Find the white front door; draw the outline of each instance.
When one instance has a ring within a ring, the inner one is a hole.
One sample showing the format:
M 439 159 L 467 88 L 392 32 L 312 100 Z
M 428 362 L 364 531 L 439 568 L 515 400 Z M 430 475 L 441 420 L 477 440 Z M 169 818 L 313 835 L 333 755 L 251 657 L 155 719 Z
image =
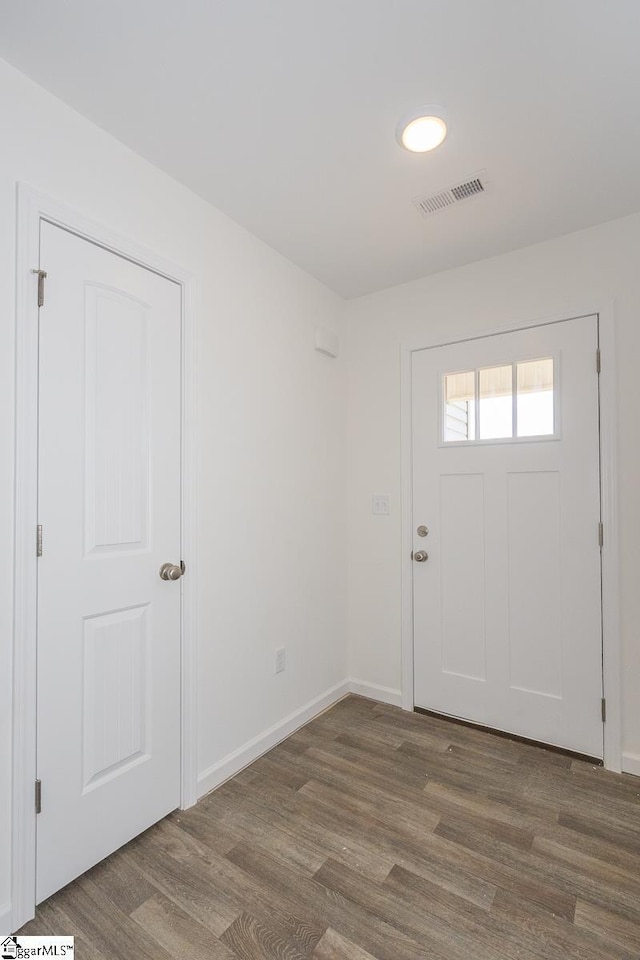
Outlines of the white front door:
M 412 376 L 413 484 L 414 692 L 416 705 L 596 757 L 603 756 L 599 461 L 597 349 L 598 319 L 594 315 L 420 351 L 413 354 Z
M 180 651 L 181 583 L 161 581 L 158 571 L 164 561 L 180 564 L 181 536 L 181 374 L 180 369 L 181 291 L 177 284 L 52 224 L 41 223 L 41 266 L 47 272 L 45 305 L 40 309 L 39 465 L 39 522 L 42 526 L 43 547 L 38 569 L 38 655 L 37 768 L 42 787 L 42 812 L 37 818 L 37 903 L 180 805 Z

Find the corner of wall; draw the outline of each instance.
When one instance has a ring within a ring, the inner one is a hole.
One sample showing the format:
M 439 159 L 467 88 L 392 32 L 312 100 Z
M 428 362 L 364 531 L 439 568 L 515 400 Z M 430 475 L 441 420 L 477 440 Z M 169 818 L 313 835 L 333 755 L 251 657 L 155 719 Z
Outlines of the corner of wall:
M 637 776 L 640 776 L 640 754 L 623 753 L 622 758 L 622 772 L 630 774 Z
M 341 681 L 326 691 L 226 756 L 199 774 L 197 792 L 199 799 L 235 775 L 321 713 L 345 697 L 350 691 L 349 681 Z
M 348 681 L 349 692 L 366 698 L 398 707 L 402 707 L 402 694 L 401 690 L 354 679 Z

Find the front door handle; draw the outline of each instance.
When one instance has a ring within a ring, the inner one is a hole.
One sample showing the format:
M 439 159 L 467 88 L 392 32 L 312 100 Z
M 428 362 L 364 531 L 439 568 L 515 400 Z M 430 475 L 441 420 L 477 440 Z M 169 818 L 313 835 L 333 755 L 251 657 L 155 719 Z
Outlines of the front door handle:
M 428 561 L 428 553 L 424 550 L 414 551 L 413 558 L 415 561 L 420 563 Z

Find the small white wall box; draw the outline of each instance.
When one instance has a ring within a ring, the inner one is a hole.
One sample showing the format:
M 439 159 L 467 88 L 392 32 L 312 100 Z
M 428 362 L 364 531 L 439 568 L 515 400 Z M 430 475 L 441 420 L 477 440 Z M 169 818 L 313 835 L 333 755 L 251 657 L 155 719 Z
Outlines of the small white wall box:
M 319 352 L 324 354 L 335 359 L 339 354 L 340 344 L 338 336 L 329 328 L 319 326 L 315 328 L 315 338 L 314 349 Z

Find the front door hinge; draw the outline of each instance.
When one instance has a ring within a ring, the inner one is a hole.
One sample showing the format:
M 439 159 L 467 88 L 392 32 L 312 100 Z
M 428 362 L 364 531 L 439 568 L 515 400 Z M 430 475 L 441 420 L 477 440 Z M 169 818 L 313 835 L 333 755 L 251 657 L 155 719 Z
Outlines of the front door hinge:
M 36 547 L 36 553 L 37 557 L 41 557 L 43 553 L 43 529 L 42 524 L 37 524 Z
M 35 781 L 35 808 L 36 814 L 40 814 L 42 811 L 42 785 L 41 780 L 37 779 Z
M 597 374 L 601 374 L 601 352 L 600 348 L 597 348 L 596 353 L 596 370 Z
M 602 697 L 601 702 L 601 711 L 602 723 L 606 722 L 606 699 Z
M 598 525 L 598 541 L 601 548 L 603 547 L 604 539 L 604 534 L 603 523 L 601 520 Z
M 37 275 L 38 279 L 37 290 L 37 303 L 38 307 L 42 307 L 44 304 L 44 282 L 47 275 L 46 271 L 39 269 L 32 269 L 30 273 Z

